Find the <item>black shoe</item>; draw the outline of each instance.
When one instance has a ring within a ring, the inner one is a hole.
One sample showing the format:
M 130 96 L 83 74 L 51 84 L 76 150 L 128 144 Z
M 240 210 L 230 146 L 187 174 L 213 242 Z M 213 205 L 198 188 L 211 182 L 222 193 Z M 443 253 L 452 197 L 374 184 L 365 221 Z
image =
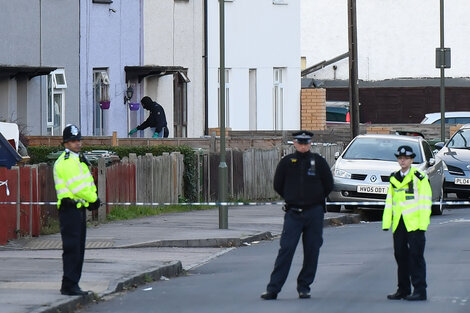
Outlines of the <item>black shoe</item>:
M 260 297 L 265 300 L 273 300 L 277 299 L 277 293 L 267 292 L 267 291 L 263 293 Z
M 80 296 L 87 295 L 88 293 L 87 291 L 83 291 L 78 285 L 70 288 L 61 288 L 60 292 L 61 292 L 62 295 L 76 296 Z
M 405 299 L 409 294 L 410 293 L 406 293 L 399 291 L 397 291 L 397 292 L 393 294 L 387 295 L 387 299 L 392 300 L 398 300 Z
M 311 298 L 311 296 L 309 292 L 299 292 L 298 294 L 300 299 L 306 299 Z
M 409 301 L 420 301 L 427 300 L 427 296 L 426 293 L 413 293 L 412 295 L 408 295 L 408 296 L 404 298 Z

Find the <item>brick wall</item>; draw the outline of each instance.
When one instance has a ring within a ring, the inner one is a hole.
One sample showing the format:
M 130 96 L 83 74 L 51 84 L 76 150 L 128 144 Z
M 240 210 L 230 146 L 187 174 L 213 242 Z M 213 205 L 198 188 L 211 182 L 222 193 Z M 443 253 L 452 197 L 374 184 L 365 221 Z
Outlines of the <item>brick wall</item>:
M 306 130 L 326 130 L 326 90 L 321 88 L 303 88 L 301 91 L 301 129 Z
M 366 133 L 369 134 L 391 134 L 392 127 L 378 126 L 368 126 L 366 129 Z

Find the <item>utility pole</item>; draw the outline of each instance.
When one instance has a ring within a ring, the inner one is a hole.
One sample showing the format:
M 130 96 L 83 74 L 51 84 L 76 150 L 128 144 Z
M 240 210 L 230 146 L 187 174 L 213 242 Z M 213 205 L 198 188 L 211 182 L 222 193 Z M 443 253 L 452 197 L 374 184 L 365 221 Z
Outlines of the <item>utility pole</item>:
M 357 42 L 357 29 L 356 6 L 356 0 L 348 0 L 348 29 L 349 51 L 349 96 L 350 116 L 351 120 L 350 122 L 352 138 L 356 137 L 359 133 L 359 90 L 358 85 Z
M 450 48 L 444 48 L 444 0 L 440 0 L 440 48 L 436 48 L 436 68 L 440 68 L 440 100 L 441 122 L 441 141 L 445 142 L 445 79 L 445 68 L 450 68 L 451 59 L 450 52 Z
M 225 0 L 219 0 L 219 36 L 220 52 L 219 88 L 220 92 L 219 111 L 220 115 L 219 119 L 220 139 L 220 161 L 218 169 L 218 197 L 219 203 L 226 202 L 227 180 L 227 172 L 225 138 L 225 49 L 224 10 Z M 219 229 L 228 229 L 228 207 L 225 205 L 219 204 Z

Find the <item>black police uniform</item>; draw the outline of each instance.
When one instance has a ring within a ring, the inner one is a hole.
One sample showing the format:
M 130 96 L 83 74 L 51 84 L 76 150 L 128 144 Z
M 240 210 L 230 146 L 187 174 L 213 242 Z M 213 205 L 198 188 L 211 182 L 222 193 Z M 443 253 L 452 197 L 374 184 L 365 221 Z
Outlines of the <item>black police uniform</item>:
M 267 299 L 275 299 L 286 280 L 299 239 L 302 234 L 302 239 L 304 254 L 303 266 L 297 278 L 297 290 L 300 297 L 309 297 L 310 286 L 314 279 L 316 272 L 320 248 L 323 242 L 322 236 L 325 205 L 325 198 L 333 188 L 333 179 L 330 168 L 324 158 L 317 154 L 309 152 L 301 153 L 297 151 L 284 157 L 277 166 L 274 179 L 274 189 L 286 201 L 283 230 L 280 241 L 280 247 L 266 292 L 262 298 Z M 298 140 L 310 139 L 311 132 L 294 133 Z
M 69 199 L 64 200 L 62 200 L 59 212 L 60 228 L 63 247 L 63 252 L 62 256 L 63 262 L 63 274 L 61 292 L 66 295 L 71 290 L 78 287 L 78 283 L 81 277 L 84 260 L 86 237 L 86 213 L 84 207 L 77 209 L 76 202 Z

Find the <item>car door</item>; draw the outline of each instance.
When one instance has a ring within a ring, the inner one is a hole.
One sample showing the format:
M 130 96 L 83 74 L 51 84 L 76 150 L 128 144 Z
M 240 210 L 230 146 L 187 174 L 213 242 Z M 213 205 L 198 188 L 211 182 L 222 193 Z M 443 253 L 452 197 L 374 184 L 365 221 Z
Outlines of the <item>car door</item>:
M 436 159 L 429 144 L 423 140 L 422 142 L 422 146 L 424 153 L 425 163 L 426 161 L 425 170 L 431 185 L 433 197 L 432 197 L 435 201 L 439 200 L 441 195 L 443 183 L 443 168 L 441 159 Z

